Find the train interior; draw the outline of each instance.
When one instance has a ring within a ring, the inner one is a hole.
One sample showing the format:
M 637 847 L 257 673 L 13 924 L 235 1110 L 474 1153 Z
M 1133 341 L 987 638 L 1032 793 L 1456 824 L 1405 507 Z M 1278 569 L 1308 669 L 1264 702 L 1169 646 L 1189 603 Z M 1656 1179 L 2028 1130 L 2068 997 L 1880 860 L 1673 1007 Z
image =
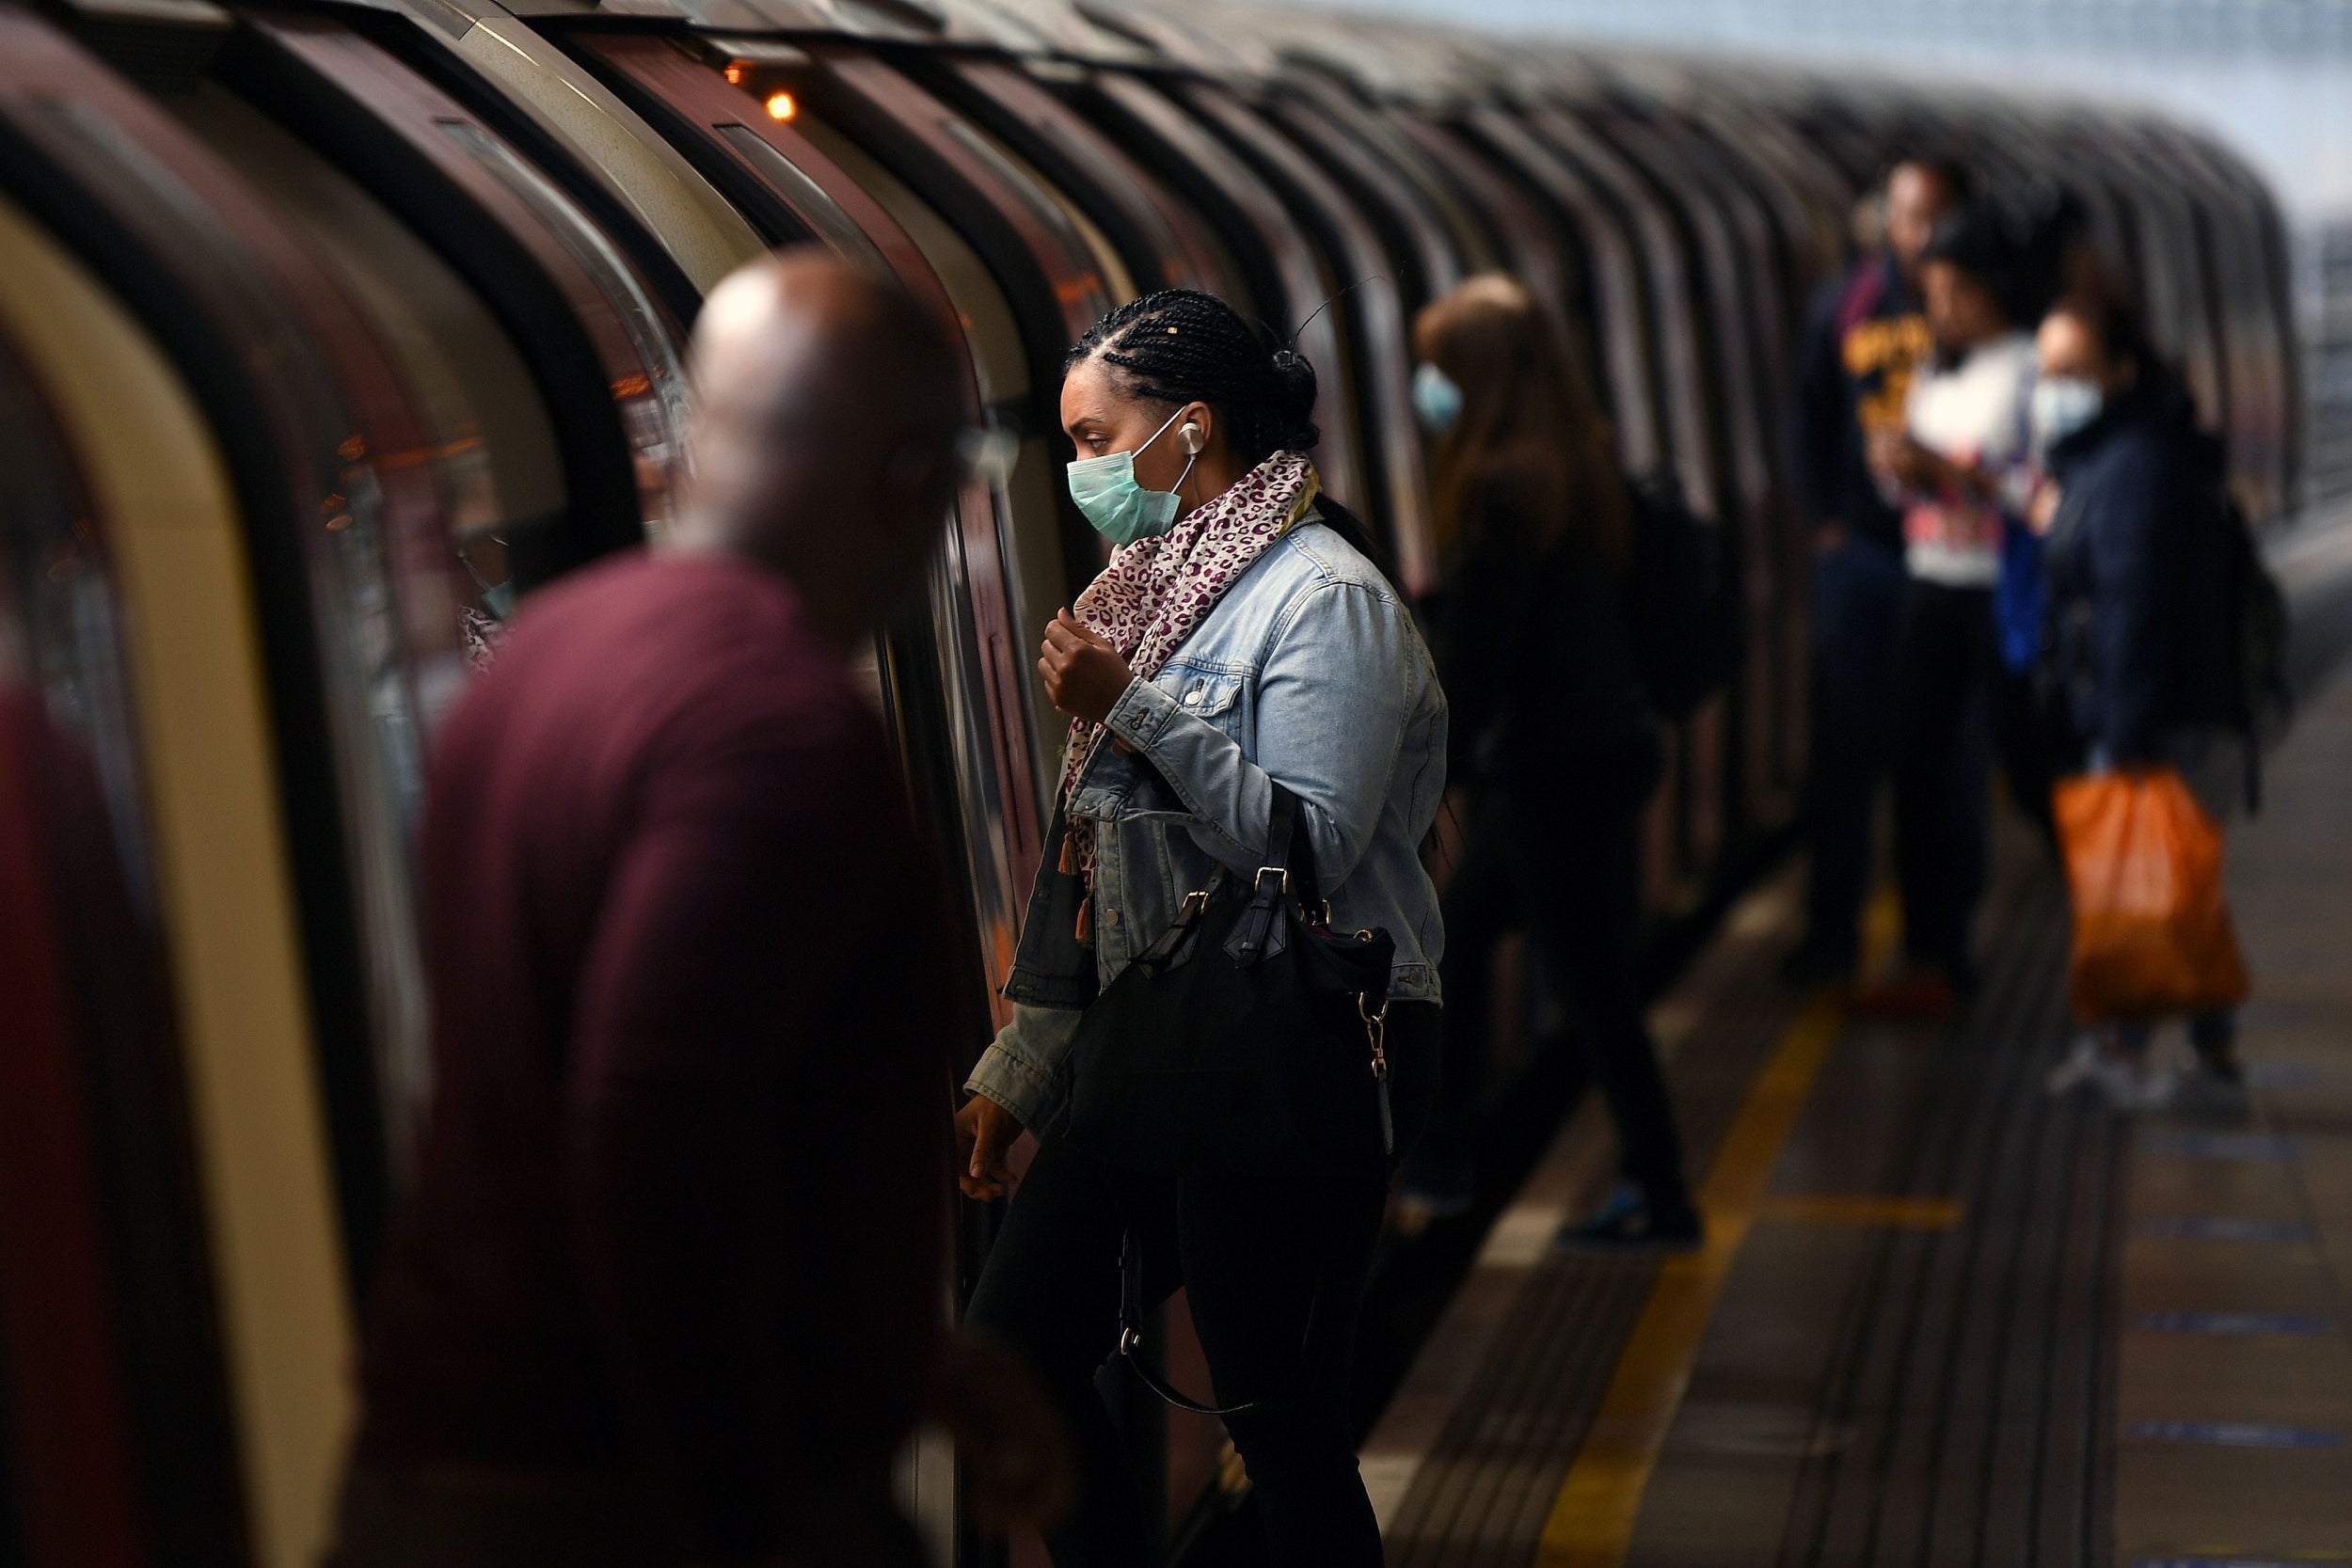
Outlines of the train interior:
M 2114 1546 L 2116 1340 L 2087 1334 L 2168 1199 L 2110 1127 L 2004 1100 L 2055 1026 L 2056 895 L 2006 848 L 1995 1007 L 1927 1056 L 1832 1029 L 1772 982 L 1758 933 L 1785 904 L 1807 756 L 1809 542 L 1788 467 L 1788 394 L 1808 300 L 1847 261 L 1854 206 L 1892 149 L 1948 147 L 1998 185 L 2058 178 L 2080 200 L 2232 453 L 2236 495 L 2257 526 L 2296 535 L 2306 431 L 2285 233 L 2274 195 L 2219 142 L 2165 120 L 1221 5 L 1063 0 L 0 0 L 0 992 L 12 998 L 0 1100 L 0 1564 L 310 1564 L 325 1544 L 350 1406 L 356 1312 L 429 1083 L 409 856 L 434 726 L 533 591 L 590 560 L 662 537 L 687 462 L 685 341 L 705 293 L 771 245 L 818 245 L 901 285 L 959 344 L 967 418 L 1003 449 L 955 501 L 923 608 L 878 641 L 867 667 L 918 815 L 956 868 L 964 1062 L 990 1039 L 1064 732 L 1031 669 L 1038 630 L 1104 560 L 1063 488 L 1056 399 L 1065 349 L 1103 311 L 1154 287 L 1208 288 L 1269 324 L 1324 371 L 1317 460 L 1327 489 L 1377 526 L 1400 587 L 1438 586 L 1423 453 L 1409 399 L 1412 313 L 1469 276 L 1502 267 L 1530 281 L 1592 370 L 1629 470 L 1672 485 L 1707 522 L 1738 603 L 1739 673 L 1675 729 L 1645 840 L 1645 981 L 1683 1022 L 1673 1065 L 1717 1203 L 1755 1235 L 1688 1299 L 1728 1297 L 1692 1374 L 1717 1443 L 1642 1448 L 1643 1401 L 1675 1377 L 1649 1272 L 1574 1268 L 1524 1247 L 1597 1174 L 1578 1076 L 1531 1051 L 1543 998 L 1514 1027 L 1486 1117 L 1496 1173 L 1473 1220 L 1384 1251 L 1366 1323 L 1360 1398 L 1368 1471 L 1399 1561 L 1627 1561 L 1608 1476 L 1646 1463 L 1641 1561 L 1850 1560 L 1946 1550 L 1926 1517 L 1982 1519 L 1966 1488 L 2020 1465 L 2050 1478 L 2034 1517 L 1982 1525 Z M 1248 1481 L 1217 1425 L 1120 1391 L 1135 1451 L 1165 1477 L 1179 1560 L 1229 1561 Z M 1895 1221 L 1779 1228 L 1752 1143 L 1775 1127 L 1840 1191 L 1903 1165 Z M 941 1562 L 1005 1561 L 958 1513 L 951 1454 L 930 1441 L 907 1456 L 907 1495 Z M 1842 1402 L 1800 1432 L 1735 1430 L 1780 1336 Z M 2248 864 L 2292 864 L 2287 825 L 2328 841 L 2322 776 L 2296 763 Z M 1931 1408 L 1887 1391 L 1906 1353 L 1958 1369 Z M 1991 1239 L 1963 1258 L 1929 1251 L 1960 1202 Z M 1163 1338 L 1171 1368 L 1199 1380 L 1180 1297 Z M 991 1221 L 965 1205 L 957 1269 L 969 1281 Z M 2031 1172 L 2048 1167 L 2073 1207 L 2026 1212 Z M 1839 1095 L 1750 1089 L 1823 1067 Z

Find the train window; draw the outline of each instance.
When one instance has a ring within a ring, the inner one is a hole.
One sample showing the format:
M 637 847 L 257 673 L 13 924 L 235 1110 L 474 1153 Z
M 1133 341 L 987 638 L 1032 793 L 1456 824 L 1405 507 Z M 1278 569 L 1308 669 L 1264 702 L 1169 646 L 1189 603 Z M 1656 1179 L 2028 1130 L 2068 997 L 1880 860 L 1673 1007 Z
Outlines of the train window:
M 1024 204 L 1043 225 L 1058 233 L 1066 249 L 1092 259 L 1110 304 L 1135 299 L 1138 293 L 1122 259 L 1099 229 L 1081 209 L 1033 167 L 963 119 L 945 120 L 945 133 L 972 154 L 995 168 L 1007 188 L 1024 197 Z
M 439 119 L 437 127 L 529 206 L 595 282 L 613 309 L 644 368 L 644 386 L 634 377 L 613 388 L 638 468 L 640 494 L 661 498 L 646 516 L 647 531 L 658 538 L 674 513 L 673 479 L 683 474 L 689 388 L 673 333 L 632 267 L 616 247 L 559 187 L 477 125 L 466 120 Z
M 179 117 L 232 164 L 313 242 L 398 359 L 420 414 L 429 424 L 432 464 L 449 508 L 450 542 L 467 575 L 460 585 L 469 649 L 484 657 L 514 594 L 504 549 L 508 537 L 545 525 L 565 508 L 564 477 L 548 414 L 516 347 L 486 304 L 436 252 L 353 181 L 259 111 L 215 86 L 171 102 Z

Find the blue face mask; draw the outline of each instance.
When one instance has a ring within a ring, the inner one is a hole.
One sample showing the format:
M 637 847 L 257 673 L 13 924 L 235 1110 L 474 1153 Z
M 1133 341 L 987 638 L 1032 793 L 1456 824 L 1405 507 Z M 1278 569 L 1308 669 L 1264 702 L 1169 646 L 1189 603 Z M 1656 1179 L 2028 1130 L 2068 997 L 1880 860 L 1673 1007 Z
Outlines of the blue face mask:
M 2104 391 L 2097 383 L 2082 377 L 2052 376 L 2040 379 L 2031 389 L 2029 411 L 2034 444 L 2045 454 L 2050 449 L 2090 424 L 2104 408 Z
M 1121 546 L 1166 532 L 1175 522 L 1183 502 L 1176 493 L 1145 489 L 1134 476 L 1134 458 L 1155 442 L 1183 413 L 1181 408 L 1135 451 L 1076 460 L 1068 465 L 1068 485 L 1074 503 L 1097 531 Z M 1180 487 L 1197 461 L 1195 453 L 1177 481 Z
M 1412 402 L 1418 418 L 1424 430 L 1433 437 L 1444 436 L 1458 421 L 1465 399 L 1460 388 L 1434 364 L 1423 362 L 1417 368 L 1411 385 Z

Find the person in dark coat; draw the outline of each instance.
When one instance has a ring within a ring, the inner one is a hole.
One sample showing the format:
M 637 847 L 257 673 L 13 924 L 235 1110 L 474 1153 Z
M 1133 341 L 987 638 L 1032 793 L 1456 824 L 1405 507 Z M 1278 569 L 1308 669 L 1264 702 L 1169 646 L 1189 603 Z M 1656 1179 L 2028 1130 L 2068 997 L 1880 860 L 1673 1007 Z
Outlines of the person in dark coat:
M 2244 778 L 2243 722 L 2237 688 L 2225 452 L 2219 440 L 2198 427 L 2193 400 L 2150 349 L 2128 305 L 2106 298 L 2063 302 L 2042 322 L 2037 341 L 2042 374 L 2034 397 L 2034 426 L 2057 489 L 2047 541 L 2051 675 L 2087 770 L 2166 764 L 2179 768 L 2217 822 L 2229 815 Z M 2153 1025 L 2126 1025 L 2084 1041 L 2050 1080 L 2055 1092 L 2092 1081 L 2125 1108 L 2142 1108 L 2183 1095 L 2219 1107 L 2243 1100 L 2242 1081 L 2234 1054 L 2234 1014 L 2223 1011 L 2188 1021 L 2198 1066 L 2185 1082 L 2148 1070 Z
M 1701 1227 L 1685 1179 L 1677 1122 L 1631 974 L 1640 911 L 1642 812 L 1661 771 L 1659 726 L 1638 672 L 1622 609 L 1635 512 L 1598 405 L 1530 293 L 1513 279 L 1489 274 L 1425 308 L 1416 325 L 1417 405 L 1431 431 L 1444 588 L 1433 606 L 1434 649 L 1453 715 L 1451 777 L 1469 781 L 1470 846 L 1444 890 L 1446 1048 L 1439 1108 L 1406 1175 L 1408 1192 L 1436 1214 L 1468 1206 L 1491 1016 L 1491 969 L 1497 942 L 1522 924 L 1551 989 L 1573 1006 L 1590 1073 L 1606 1099 L 1620 1139 L 1623 1183 L 1598 1213 L 1564 1230 L 1563 1244 L 1611 1251 L 1695 1246 Z
M 1813 747 L 1805 825 L 1810 859 L 1805 937 L 1785 966 L 1792 978 L 1851 980 L 1858 956 L 1860 912 L 1868 882 L 1874 807 L 1887 748 L 1887 687 L 1905 582 L 1901 512 L 1870 470 L 1866 452 L 1871 433 L 1903 429 L 1912 381 L 1934 347 L 1917 285 L 1919 260 L 1939 223 L 1967 199 L 1969 182 L 1962 167 L 1946 160 L 1913 155 L 1891 166 L 1880 203 L 1883 242 L 1814 301 L 1804 345 L 1795 406 L 1794 467 L 1802 500 L 1815 530 Z

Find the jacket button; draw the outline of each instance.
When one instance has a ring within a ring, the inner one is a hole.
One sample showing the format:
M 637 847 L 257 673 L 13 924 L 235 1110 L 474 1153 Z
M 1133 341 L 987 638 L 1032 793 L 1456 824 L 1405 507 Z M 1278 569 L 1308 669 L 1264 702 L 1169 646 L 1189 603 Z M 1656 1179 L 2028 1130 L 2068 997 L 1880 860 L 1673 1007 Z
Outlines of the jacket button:
M 1120 913 L 1115 909 L 1105 910 L 1104 918 L 1107 926 L 1115 927 L 1120 924 Z
M 1202 692 L 1198 689 L 1186 691 L 1182 702 L 1186 705 L 1200 705 L 1202 700 Z

